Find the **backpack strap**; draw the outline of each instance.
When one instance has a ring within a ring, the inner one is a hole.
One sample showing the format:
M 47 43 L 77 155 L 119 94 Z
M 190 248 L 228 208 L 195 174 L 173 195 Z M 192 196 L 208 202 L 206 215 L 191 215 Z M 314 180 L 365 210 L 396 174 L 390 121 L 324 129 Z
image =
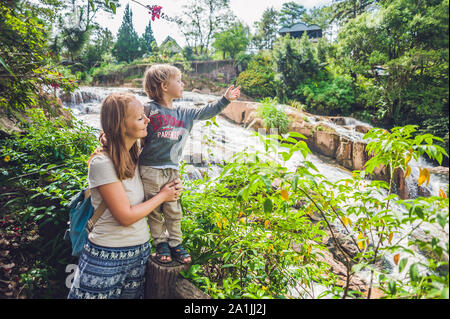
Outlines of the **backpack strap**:
M 94 212 L 92 216 L 88 221 L 86 228 L 86 230 L 89 234 L 91 232 L 95 224 L 104 212 L 106 209 L 106 204 L 103 200 Z
M 90 233 L 94 227 L 95 224 L 107 208 L 105 202 L 102 200 L 100 204 L 94 212 L 90 219 L 88 220 L 86 228 L 87 233 Z M 84 195 L 86 200 L 90 195 L 91 197 L 91 191 L 88 187 L 88 189 L 86 189 Z M 102 152 L 99 153 L 107 154 L 106 153 L 102 151 Z

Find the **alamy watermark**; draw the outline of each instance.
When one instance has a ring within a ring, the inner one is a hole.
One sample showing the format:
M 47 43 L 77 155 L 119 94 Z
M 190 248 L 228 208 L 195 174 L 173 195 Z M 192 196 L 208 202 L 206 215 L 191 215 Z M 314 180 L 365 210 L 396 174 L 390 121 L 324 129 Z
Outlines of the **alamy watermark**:
M 75 288 L 79 288 L 79 276 L 76 276 L 78 267 L 76 264 L 68 264 L 66 267 L 65 272 L 68 273 L 68 276 L 66 277 L 65 284 L 68 289 L 69 289 L 73 286 Z

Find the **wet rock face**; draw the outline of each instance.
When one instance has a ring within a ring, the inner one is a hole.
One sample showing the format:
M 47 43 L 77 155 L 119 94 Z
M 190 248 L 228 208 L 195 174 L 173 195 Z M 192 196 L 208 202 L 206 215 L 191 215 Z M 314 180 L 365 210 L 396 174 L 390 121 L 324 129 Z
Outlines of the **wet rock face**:
M 339 145 L 336 151 L 336 159 L 340 165 L 341 165 L 349 169 L 352 169 L 353 165 L 353 143 L 352 141 L 345 138 L 341 138 L 340 141 Z
M 355 125 L 354 130 L 355 128 L 355 131 L 365 134 L 369 132 L 371 128 L 371 127 L 363 125 Z
M 336 132 L 332 131 L 324 131 L 320 130 L 315 132 L 314 137 L 314 149 L 323 155 L 334 158 L 336 158 L 336 150 L 338 149 L 340 142 L 340 136 Z
M 87 103 L 93 101 L 101 101 L 101 98 L 94 93 L 93 92 L 80 91 L 76 92 L 60 92 L 59 97 L 63 103 L 72 104 L 78 104 Z
M 434 167 L 429 169 L 431 174 L 432 173 L 441 175 L 445 175 L 449 176 L 449 169 L 448 167 L 438 166 L 439 167 Z

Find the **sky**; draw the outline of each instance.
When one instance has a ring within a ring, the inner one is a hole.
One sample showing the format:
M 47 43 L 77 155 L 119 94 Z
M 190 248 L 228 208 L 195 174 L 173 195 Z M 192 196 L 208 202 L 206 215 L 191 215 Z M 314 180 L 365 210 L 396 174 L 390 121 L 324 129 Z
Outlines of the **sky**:
M 133 14 L 133 21 L 134 27 L 139 36 L 143 34 L 151 16 L 145 8 L 130 0 L 120 0 L 121 5 L 117 10 L 115 15 L 103 14 L 99 14 L 96 20 L 101 26 L 106 27 L 116 36 L 121 24 L 124 11 L 127 4 L 129 4 Z M 230 0 L 230 8 L 236 16 L 253 30 L 253 23 L 261 19 L 263 12 L 266 8 L 273 7 L 277 10 L 281 9 L 283 3 L 290 1 L 288 0 Z M 156 41 L 158 45 L 169 35 L 177 41 L 179 45 L 184 46 L 185 42 L 184 37 L 179 30 L 177 25 L 162 19 L 156 19 L 152 24 L 152 28 Z M 158 1 L 136 0 L 140 3 L 147 5 L 159 5 L 163 7 L 162 11 L 168 16 L 182 15 L 183 5 L 187 3 L 187 0 L 160 0 Z M 314 7 L 319 7 L 330 4 L 333 0 L 296 0 L 297 3 L 303 5 L 306 9 L 310 9 Z

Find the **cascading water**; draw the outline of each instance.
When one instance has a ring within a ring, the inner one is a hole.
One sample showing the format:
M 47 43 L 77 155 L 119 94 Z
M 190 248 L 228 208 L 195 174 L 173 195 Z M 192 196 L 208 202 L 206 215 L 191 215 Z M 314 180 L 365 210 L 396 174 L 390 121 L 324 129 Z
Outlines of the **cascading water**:
M 183 150 L 183 158 L 187 163 L 188 179 L 200 179 L 206 172 L 211 179 L 220 174 L 220 167 L 214 164 L 228 160 L 234 154 L 248 148 L 249 153 L 253 150 L 264 153 L 264 147 L 256 136 L 254 136 L 253 131 L 232 123 L 218 116 L 215 121 L 219 126 L 207 125 L 205 121 L 196 122 Z M 73 110 L 75 117 L 82 120 L 90 126 L 100 130 L 99 114 L 101 101 L 112 92 L 131 92 L 144 104 L 148 99 L 142 89 L 90 87 L 83 87 L 79 89 L 85 94 L 76 91 L 69 101 L 63 101 L 63 105 Z M 322 175 L 331 182 L 352 177 L 352 172 L 334 163 L 334 161 L 314 154 L 309 154 L 306 159 L 314 164 Z M 363 134 L 354 129 L 356 125 L 363 125 L 370 128 L 370 125 L 351 118 L 345 118 L 345 125 L 339 125 L 326 118 L 311 116 L 307 119 L 312 123 L 322 122 L 336 130 L 340 135 L 355 141 L 362 140 Z M 220 97 L 211 95 L 199 94 L 185 91 L 182 99 L 174 101 L 176 106 L 193 107 L 215 101 Z M 409 164 L 412 168 L 411 175 L 406 181 L 409 187 L 410 197 L 417 197 L 417 179 L 419 175 L 419 167 L 430 167 L 431 165 L 421 158 L 416 162 L 413 158 Z M 448 186 L 448 175 L 431 174 L 428 192 L 432 195 L 438 196 L 439 189 L 446 191 Z M 296 167 L 304 160 L 301 154 L 294 154 L 289 161 L 282 163 L 290 171 L 295 171 Z M 392 260 L 393 254 L 385 256 L 386 266 L 391 269 L 391 276 L 400 279 L 406 275 L 399 274 L 388 260 Z M 429 224 L 424 230 L 428 230 L 434 233 L 443 231 Z M 363 270 L 357 274 L 368 281 L 370 272 Z M 423 256 L 417 253 L 415 259 L 410 258 L 408 262 L 423 261 Z M 448 243 L 448 228 L 439 236 Z M 403 234 L 394 235 L 393 241 L 401 239 Z M 209 168 L 205 167 L 204 163 L 212 163 Z M 335 223 L 336 228 L 342 228 L 339 223 Z M 407 243 L 408 238 L 404 238 L 403 242 Z M 400 211 L 405 208 L 395 207 Z M 83 99 L 83 96 L 88 96 L 88 99 Z M 321 287 L 316 287 L 319 293 Z

